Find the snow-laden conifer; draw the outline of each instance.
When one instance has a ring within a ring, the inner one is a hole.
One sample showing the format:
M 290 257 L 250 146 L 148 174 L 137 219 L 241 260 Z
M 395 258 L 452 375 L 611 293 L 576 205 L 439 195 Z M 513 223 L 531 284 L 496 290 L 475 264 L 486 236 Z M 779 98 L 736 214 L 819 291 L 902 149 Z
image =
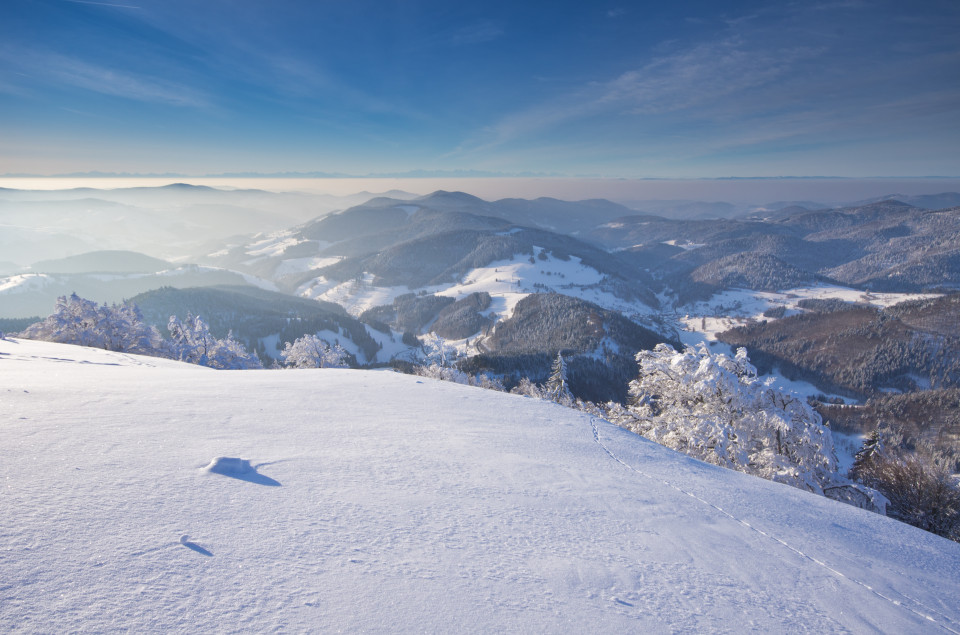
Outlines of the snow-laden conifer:
M 544 388 L 544 398 L 566 405 L 570 405 L 575 400 L 569 389 L 567 375 L 567 366 L 562 354 L 562 352 L 558 352 L 557 356 L 553 363 L 550 377 L 548 379 Z
M 853 465 L 850 470 L 850 474 L 851 478 L 858 478 L 866 471 L 868 471 L 872 463 L 881 457 L 884 449 L 884 445 L 881 433 L 879 429 L 875 429 L 865 438 L 861 448 L 855 455 Z

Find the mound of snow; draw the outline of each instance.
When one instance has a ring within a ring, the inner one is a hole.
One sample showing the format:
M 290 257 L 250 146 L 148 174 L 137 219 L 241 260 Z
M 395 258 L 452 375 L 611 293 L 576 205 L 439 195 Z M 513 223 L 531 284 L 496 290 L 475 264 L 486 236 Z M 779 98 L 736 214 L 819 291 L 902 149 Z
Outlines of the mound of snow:
M 604 422 L 547 402 L 383 371 L 305 370 L 223 372 L 161 360 L 41 342 L 0 340 L 0 485 L 0 630 L 39 632 L 116 631 L 212 632 L 325 631 L 618 632 L 868 632 L 960 632 L 960 545 L 886 518 L 795 489 L 697 462 Z M 252 476 L 267 466 L 278 487 L 265 487 Z M 205 464 L 232 472 L 232 478 L 214 477 L 196 468 Z
M 250 464 L 249 460 L 240 458 L 230 457 L 215 457 L 204 469 L 209 472 L 227 475 L 238 475 L 249 474 L 255 470 Z

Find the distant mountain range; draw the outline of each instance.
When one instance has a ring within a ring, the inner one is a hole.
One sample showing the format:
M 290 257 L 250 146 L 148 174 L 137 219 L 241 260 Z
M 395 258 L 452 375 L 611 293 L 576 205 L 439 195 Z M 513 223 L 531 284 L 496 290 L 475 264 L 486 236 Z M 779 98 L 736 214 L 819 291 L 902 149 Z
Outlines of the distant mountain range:
M 830 283 L 873 292 L 946 292 L 960 289 L 960 207 L 927 208 L 960 200 L 955 192 L 909 198 L 910 203 L 888 197 L 848 207 L 813 209 L 795 203 L 733 218 L 668 218 L 605 200 L 565 201 L 550 198 L 485 200 L 462 192 L 437 191 L 423 197 L 395 191 L 386 196 L 357 194 L 358 203 L 336 211 L 323 206 L 352 200 L 175 184 L 160 188 L 126 188 L 112 191 L 0 192 L 0 220 L 17 227 L 0 235 L 0 242 L 42 255 L 43 239 L 68 245 L 93 244 L 100 233 L 153 248 L 142 253 L 95 250 L 69 258 L 41 259 L 30 269 L 0 280 L 3 318 L 49 312 L 56 296 L 74 291 L 98 301 L 118 301 L 161 287 L 228 286 L 251 289 L 247 298 L 227 300 L 223 290 L 204 294 L 167 291 L 168 297 L 183 300 L 183 309 L 215 314 L 217 303 L 246 308 L 225 313 L 223 326 L 234 320 L 245 342 L 270 358 L 286 332 L 270 320 L 243 321 L 243 314 L 266 315 L 279 300 L 256 287 L 344 309 L 329 336 L 349 339 L 360 364 L 417 358 L 420 338 L 431 331 L 447 339 L 464 355 L 482 356 L 476 363 L 506 374 L 542 376 L 558 351 L 569 355 L 581 378 L 604 376 L 612 391 L 597 390 L 598 381 L 581 382 L 582 394 L 595 398 L 622 398 L 636 351 L 660 341 L 678 341 L 676 315 L 722 291 L 741 288 L 756 294 Z M 188 266 L 151 256 L 170 248 L 169 241 L 195 246 Z M 159 324 L 176 302 L 165 300 L 155 319 Z M 686 210 L 699 215 L 712 204 Z M 33 230 L 17 224 L 33 219 Z

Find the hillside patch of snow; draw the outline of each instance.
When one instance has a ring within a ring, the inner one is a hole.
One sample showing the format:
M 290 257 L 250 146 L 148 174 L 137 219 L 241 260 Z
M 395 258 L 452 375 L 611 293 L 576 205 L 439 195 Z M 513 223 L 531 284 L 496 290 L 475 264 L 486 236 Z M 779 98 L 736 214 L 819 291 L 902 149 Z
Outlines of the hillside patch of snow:
M 717 335 L 725 330 L 746 324 L 749 320 L 770 320 L 762 315 L 768 309 L 781 306 L 786 307 L 788 316 L 802 312 L 797 303 L 806 299 L 838 299 L 846 302 L 866 304 L 877 307 L 888 307 L 905 301 L 934 298 L 941 294 L 884 293 L 862 291 L 834 285 L 820 284 L 812 286 L 797 288 L 776 292 L 768 292 L 739 289 L 726 290 L 712 296 L 709 300 L 688 304 L 677 309 L 686 315 L 678 320 L 686 330 L 701 333 L 711 340 L 715 340 Z
M 11 293 L 28 293 L 40 289 L 56 280 L 53 276 L 46 274 L 38 274 L 18 274 L 0 278 L 0 294 Z
M 687 241 L 675 240 L 668 240 L 666 241 L 662 241 L 662 244 L 678 247 L 686 251 L 689 251 L 703 247 L 707 244 L 703 243 L 695 243 Z
M 311 299 L 332 302 L 340 305 L 350 314 L 356 317 L 372 307 L 391 304 L 396 297 L 411 292 L 407 286 L 391 287 L 378 287 L 373 284 L 374 275 L 365 273 L 362 281 L 354 280 L 343 282 L 329 280 L 322 276 L 300 286 L 297 290 L 298 295 Z
M 306 258 L 285 259 L 275 268 L 274 277 L 279 278 L 285 276 L 304 272 L 325 267 L 336 263 L 340 261 L 342 257 L 304 257 Z
M 652 309 L 643 303 L 626 301 L 593 286 L 602 282 L 604 277 L 600 272 L 582 263 L 580 258 L 573 256 L 565 261 L 549 255 L 544 261 L 536 257 L 534 263 L 529 262 L 529 255 L 519 255 L 512 259 L 499 261 L 469 271 L 459 283 L 449 286 L 430 288 L 431 293 L 460 298 L 475 292 L 488 292 L 494 301 L 485 314 L 504 319 L 510 318 L 517 303 L 531 293 L 551 291 L 580 298 L 608 309 L 618 311 L 629 317 L 651 314 Z M 538 254 L 541 247 L 533 247 Z
M 293 235 L 289 232 L 278 232 L 267 237 L 248 246 L 245 253 L 251 256 L 276 257 L 282 255 L 283 251 L 289 247 L 293 247 L 305 241 Z
M 218 371 L 176 362 L 41 342 L 0 340 L 0 447 L 4 513 L 0 514 L 0 629 L 37 632 L 116 631 L 212 632 L 323 631 L 458 632 L 870 632 L 960 632 L 960 545 L 904 524 L 802 491 L 698 462 L 589 416 L 547 402 L 389 372 L 336 370 Z M 251 469 L 236 478 L 202 469 L 229 459 L 246 460 Z M 253 473 L 275 481 L 274 487 L 251 480 Z

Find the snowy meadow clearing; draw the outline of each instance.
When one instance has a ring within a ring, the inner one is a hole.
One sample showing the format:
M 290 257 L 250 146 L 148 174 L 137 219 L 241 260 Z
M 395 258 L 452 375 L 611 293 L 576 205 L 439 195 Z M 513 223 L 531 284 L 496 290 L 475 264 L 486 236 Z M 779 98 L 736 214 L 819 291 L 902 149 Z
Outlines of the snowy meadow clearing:
M 789 487 L 701 463 L 585 414 L 538 400 L 382 371 L 331 370 L 219 371 L 172 361 L 36 341 L 0 340 L 0 629 L 10 632 L 129 631 L 218 632 L 306 631 L 453 632 L 960 632 L 960 545 L 884 517 Z

